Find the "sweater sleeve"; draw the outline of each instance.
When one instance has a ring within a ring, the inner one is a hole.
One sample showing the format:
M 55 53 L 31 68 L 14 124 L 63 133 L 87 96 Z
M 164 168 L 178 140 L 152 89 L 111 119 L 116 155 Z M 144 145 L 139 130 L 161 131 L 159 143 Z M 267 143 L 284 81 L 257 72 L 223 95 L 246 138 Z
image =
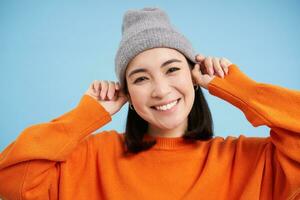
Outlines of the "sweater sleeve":
M 98 102 L 88 95 L 84 95 L 80 101 L 76 108 L 49 122 L 35 125 L 28 127 L 19 135 L 17 139 L 8 146 L 0 155 L 0 197 L 7 199 L 21 199 L 25 196 L 35 195 L 47 200 L 51 196 L 57 196 L 59 173 L 59 162 L 65 161 L 79 143 L 83 141 L 86 137 L 111 120 L 111 116 Z
M 265 156 L 264 164 L 262 165 L 264 170 L 262 179 L 265 178 L 264 184 L 268 184 L 267 188 L 272 188 L 272 195 L 280 198 L 289 196 L 292 200 L 292 195 L 297 195 L 296 193 L 300 192 L 300 113 L 300 92 L 273 85 L 255 82 L 240 71 L 236 65 L 229 66 L 229 73 L 224 79 L 216 77 L 211 81 L 208 87 L 210 93 L 227 101 L 240 109 L 244 114 L 250 123 L 255 127 L 262 125 L 270 126 L 270 136 L 264 140 L 250 140 L 241 144 L 236 144 L 242 149 L 240 155 L 242 162 L 253 163 L 256 161 L 252 154 L 255 153 Z M 256 146 L 250 144 L 258 141 L 262 143 Z M 241 142 L 246 140 L 242 137 Z M 262 183 L 261 188 L 264 187 Z

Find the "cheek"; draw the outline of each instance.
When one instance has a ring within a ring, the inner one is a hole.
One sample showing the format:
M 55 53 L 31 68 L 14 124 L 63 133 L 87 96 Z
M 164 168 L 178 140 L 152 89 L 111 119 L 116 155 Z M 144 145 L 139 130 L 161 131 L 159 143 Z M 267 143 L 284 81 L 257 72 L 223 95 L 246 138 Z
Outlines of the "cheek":
M 131 101 L 133 105 L 136 109 L 142 108 L 147 102 L 148 97 L 148 93 L 146 92 L 149 90 L 138 88 L 130 88 L 129 91 L 131 99 Z
M 180 76 L 174 77 L 173 81 L 172 79 L 173 84 L 177 85 L 176 86 L 182 90 L 184 90 L 186 92 L 191 92 L 192 89 L 193 91 L 193 82 L 190 74 L 187 70 L 186 73 L 182 73 Z
M 149 93 L 148 90 L 145 89 L 141 90 L 138 89 L 138 90 L 135 89 L 131 91 L 131 101 L 133 105 L 134 109 L 139 116 L 144 119 L 144 120 L 149 122 L 151 118 L 149 114 L 149 109 L 147 108 L 146 107 L 149 100 L 149 96 L 148 98 Z
M 185 106 L 191 107 L 188 105 L 193 105 L 195 97 L 195 93 L 193 83 L 190 74 L 185 74 L 184 76 L 178 77 L 175 81 L 174 79 L 174 84 L 176 84 L 177 88 L 181 94 L 182 93 L 185 97 L 185 98 L 187 105 Z

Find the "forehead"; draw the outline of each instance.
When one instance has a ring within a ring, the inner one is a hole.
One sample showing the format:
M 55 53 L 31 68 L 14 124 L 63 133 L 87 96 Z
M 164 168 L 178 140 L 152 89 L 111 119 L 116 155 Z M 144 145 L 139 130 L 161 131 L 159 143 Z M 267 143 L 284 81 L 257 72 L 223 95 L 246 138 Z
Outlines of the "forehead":
M 183 54 L 178 51 L 174 49 L 168 48 L 153 48 L 142 52 L 132 59 L 129 63 L 126 70 L 126 74 L 130 71 L 137 68 L 149 68 L 155 66 L 159 66 L 164 62 L 171 59 L 176 59 L 180 60 L 184 62 L 185 58 Z

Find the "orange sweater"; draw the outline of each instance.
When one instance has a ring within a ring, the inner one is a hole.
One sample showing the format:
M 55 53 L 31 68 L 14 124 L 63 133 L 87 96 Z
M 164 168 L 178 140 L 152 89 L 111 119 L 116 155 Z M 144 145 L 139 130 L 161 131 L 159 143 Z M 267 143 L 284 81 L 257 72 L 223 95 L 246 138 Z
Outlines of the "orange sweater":
M 242 111 L 253 126 L 265 125 L 270 127 L 270 137 L 262 138 L 241 136 L 237 138 L 230 136 L 226 138 L 216 137 L 208 141 L 198 141 L 194 144 L 188 144 L 181 138 L 157 138 L 157 144 L 148 151 L 126 158 L 121 155 L 124 149 L 122 141 L 123 136 L 114 131 L 104 131 L 98 134 L 90 134 L 110 121 L 111 117 L 98 102 L 85 94 L 76 108 L 50 122 L 34 125 L 25 129 L 16 140 L 7 147 L 0 155 L 0 197 L 7 199 L 59 199 L 63 200 L 86 199 L 107 199 L 111 200 L 130 199 L 146 200 L 161 199 L 186 199 L 190 200 L 201 199 L 240 199 L 244 200 L 269 199 L 287 200 L 300 199 L 300 92 L 290 90 L 277 86 L 255 82 L 243 74 L 236 65 L 232 65 L 229 69 L 229 74 L 223 79 L 216 77 L 209 85 L 209 92 L 231 103 Z

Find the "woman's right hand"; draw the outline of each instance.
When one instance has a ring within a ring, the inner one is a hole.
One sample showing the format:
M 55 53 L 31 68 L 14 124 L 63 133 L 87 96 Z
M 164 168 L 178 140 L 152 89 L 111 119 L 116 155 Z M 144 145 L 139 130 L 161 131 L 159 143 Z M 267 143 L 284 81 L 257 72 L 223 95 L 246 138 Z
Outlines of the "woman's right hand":
M 105 110 L 109 112 L 111 116 L 113 115 L 120 110 L 123 105 L 127 102 L 127 98 L 123 91 L 121 90 L 120 85 L 119 83 L 116 83 L 112 81 L 95 80 L 89 87 L 85 94 L 90 96 L 99 102 L 105 109 Z

